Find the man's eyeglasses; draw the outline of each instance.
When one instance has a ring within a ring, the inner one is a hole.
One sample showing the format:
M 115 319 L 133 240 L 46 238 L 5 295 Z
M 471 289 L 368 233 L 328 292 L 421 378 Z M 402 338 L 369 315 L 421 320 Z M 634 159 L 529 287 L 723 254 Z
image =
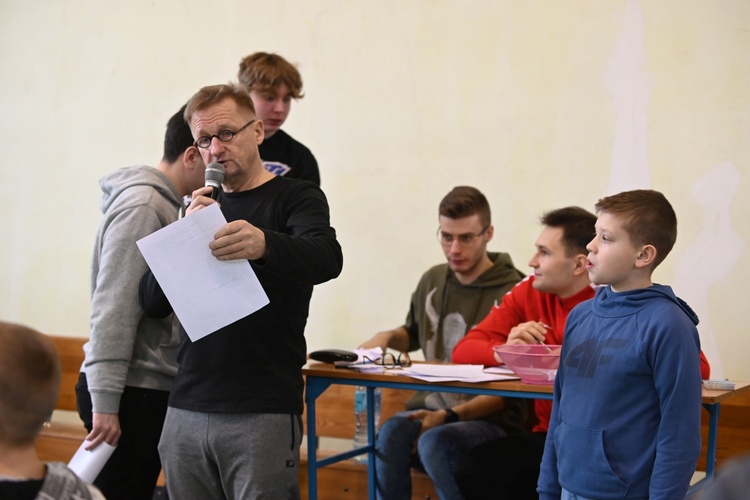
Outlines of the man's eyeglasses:
M 236 131 L 232 131 L 227 129 L 221 130 L 218 134 L 212 135 L 207 135 L 199 137 L 193 144 L 199 148 L 206 149 L 210 147 L 213 138 L 218 138 L 222 142 L 229 142 L 238 134 L 243 130 L 253 123 L 257 119 L 253 119 Z
M 472 233 L 468 233 L 455 236 L 451 234 L 443 232 L 439 227 L 437 231 L 437 238 L 440 244 L 445 247 L 449 247 L 455 240 L 462 246 L 468 246 L 472 244 L 481 236 L 485 234 L 489 227 L 489 225 L 477 234 Z
M 388 351 L 379 359 L 375 361 L 364 355 L 363 359 L 370 363 L 383 366 L 387 369 L 392 369 L 397 366 L 402 367 L 409 367 L 412 363 L 408 353 L 403 352 L 396 356 Z

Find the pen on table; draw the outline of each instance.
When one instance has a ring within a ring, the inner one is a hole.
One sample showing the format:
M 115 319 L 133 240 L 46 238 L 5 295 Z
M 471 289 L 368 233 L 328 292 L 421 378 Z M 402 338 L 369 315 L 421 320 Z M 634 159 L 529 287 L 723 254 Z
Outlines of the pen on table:
M 546 329 L 551 330 L 552 330 L 552 327 L 543 322 L 540 317 L 539 323 Z M 538 340 L 538 343 L 544 346 L 547 351 L 550 352 L 551 352 L 551 350 L 542 340 Z

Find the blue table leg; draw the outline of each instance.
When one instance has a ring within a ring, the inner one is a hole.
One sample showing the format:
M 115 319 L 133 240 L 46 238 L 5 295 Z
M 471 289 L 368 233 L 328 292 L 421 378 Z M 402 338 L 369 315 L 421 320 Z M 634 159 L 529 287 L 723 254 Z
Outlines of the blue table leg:
M 376 482 L 375 459 L 374 442 L 375 444 L 375 424 L 374 420 L 375 412 L 375 402 L 374 393 L 376 388 L 372 386 L 366 387 L 367 409 L 367 427 L 368 445 L 370 449 L 368 453 L 368 492 L 370 500 L 376 500 Z
M 720 410 L 720 404 L 705 404 L 704 406 L 709 413 L 709 422 L 708 443 L 706 469 L 706 478 L 712 478 L 715 471 L 718 421 Z
M 709 412 L 709 422 L 706 465 L 706 476 L 702 479 L 691 486 L 687 492 L 686 499 L 690 499 L 699 494 L 712 482 L 715 473 L 716 459 L 716 452 L 718 428 L 718 421 L 720 410 L 720 404 L 716 403 L 714 404 L 703 404 L 704 408 Z
M 331 384 L 330 382 L 322 379 L 308 378 L 306 383 L 305 398 L 307 409 L 307 418 L 308 474 L 308 496 L 309 500 L 317 500 L 317 441 L 315 401 Z

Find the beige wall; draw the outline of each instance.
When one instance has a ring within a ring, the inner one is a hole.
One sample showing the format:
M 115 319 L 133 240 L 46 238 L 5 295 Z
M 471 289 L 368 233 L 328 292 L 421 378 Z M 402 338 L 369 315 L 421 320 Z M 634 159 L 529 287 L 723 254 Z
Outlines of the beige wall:
M 180 0 L 86 1 L 0 0 L 0 135 L 3 144 L 0 318 L 27 323 L 50 333 L 88 335 L 88 265 L 98 220 L 99 177 L 115 168 L 136 163 L 154 164 L 159 160 L 165 120 L 200 86 L 232 80 L 241 57 L 256 50 L 277 51 L 300 66 L 307 96 L 295 104 L 285 129 L 312 149 L 320 163 L 323 183 L 346 257 L 342 277 L 315 289 L 307 336 L 310 349 L 329 347 L 353 348 L 376 331 L 401 324 L 420 273 L 443 257 L 434 237 L 437 202 L 455 184 L 480 186 L 492 203 L 497 234 L 491 248 L 508 251 L 524 270 L 538 231 L 537 218 L 545 210 L 575 203 L 590 209 L 599 197 L 635 186 L 663 190 L 676 207 L 681 225 L 677 246 L 654 279 L 672 285 L 700 313 L 702 342 L 718 376 L 750 380 L 750 324 L 746 289 L 750 279 L 750 184 L 750 4 L 745 0 L 661 0 L 645 1 L 607 0 L 414 0 L 214 1 Z

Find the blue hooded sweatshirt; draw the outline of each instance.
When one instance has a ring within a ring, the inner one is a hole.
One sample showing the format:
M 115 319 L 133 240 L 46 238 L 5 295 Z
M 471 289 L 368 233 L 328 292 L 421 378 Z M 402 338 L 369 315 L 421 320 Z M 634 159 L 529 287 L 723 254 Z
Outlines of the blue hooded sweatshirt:
M 555 383 L 552 413 L 538 486 L 541 499 L 560 498 L 562 488 L 585 498 L 608 499 L 671 499 L 684 498 L 701 451 L 701 402 L 700 343 L 696 326 L 699 319 L 689 306 L 675 295 L 670 287 L 655 284 L 650 287 L 619 293 L 613 292 L 609 286 L 598 289 L 594 299 L 581 303 L 571 311 L 567 321 L 559 368 Z

